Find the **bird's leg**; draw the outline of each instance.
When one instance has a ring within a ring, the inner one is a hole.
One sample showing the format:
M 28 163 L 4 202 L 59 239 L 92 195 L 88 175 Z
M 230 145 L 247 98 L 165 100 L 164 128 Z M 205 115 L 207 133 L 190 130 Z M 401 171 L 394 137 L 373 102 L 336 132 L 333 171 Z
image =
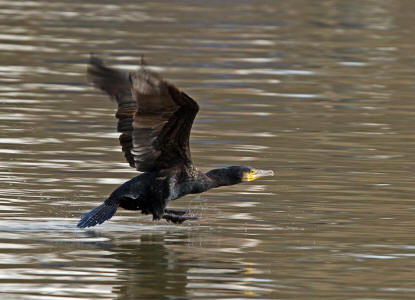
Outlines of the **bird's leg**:
M 181 216 L 188 213 L 189 211 L 190 210 L 182 209 L 177 209 L 179 210 L 173 209 L 166 209 L 164 210 L 165 214 L 170 214 L 177 215 Z
M 187 220 L 195 220 L 199 218 L 195 216 L 186 216 L 171 214 L 165 214 L 161 217 L 163 218 L 170 222 L 177 224 L 180 224 Z

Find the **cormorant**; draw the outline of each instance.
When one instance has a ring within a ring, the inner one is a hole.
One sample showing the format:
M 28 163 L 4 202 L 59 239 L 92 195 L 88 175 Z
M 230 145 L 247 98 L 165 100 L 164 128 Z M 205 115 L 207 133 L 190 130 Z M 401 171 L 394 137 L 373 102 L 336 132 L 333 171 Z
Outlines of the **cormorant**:
M 86 213 L 76 225 L 81 228 L 95 226 L 111 218 L 119 207 L 129 210 L 140 210 L 144 214 L 153 214 L 153 220 L 165 219 L 174 223 L 181 223 L 186 220 L 196 219 L 196 217 L 186 216 L 186 210 L 175 210 L 166 208 L 169 201 L 177 199 L 187 194 L 201 193 L 212 188 L 236 184 L 245 181 L 251 181 L 261 177 L 274 175 L 273 171 L 255 169 L 244 166 L 234 166 L 218 169 L 214 169 L 206 173 L 199 171 L 192 163 L 189 145 L 189 138 L 192 125 L 199 108 L 198 104 L 190 97 L 170 83 L 162 79 L 159 74 L 146 68 L 142 62 L 140 68 L 134 72 L 124 72 L 108 67 L 98 58 L 91 55 L 87 72 L 88 80 L 92 82 L 94 86 L 106 92 L 119 105 L 115 116 L 118 120 L 117 128 L 120 133 L 119 140 L 126 159 L 130 165 L 143 173 L 126 182 L 120 186 L 99 206 Z

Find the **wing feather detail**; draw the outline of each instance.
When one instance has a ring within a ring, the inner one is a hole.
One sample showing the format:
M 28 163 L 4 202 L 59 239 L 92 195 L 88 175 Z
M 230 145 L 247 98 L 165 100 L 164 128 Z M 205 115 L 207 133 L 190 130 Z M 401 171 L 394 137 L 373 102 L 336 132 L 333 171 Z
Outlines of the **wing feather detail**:
M 163 80 L 157 73 L 142 68 L 136 72 L 131 74 L 133 96 L 137 101 L 138 109 L 135 116 L 133 124 L 133 147 L 132 152 L 137 170 L 142 171 L 160 170 L 183 165 L 190 167 L 192 163 L 191 158 L 189 144 L 190 131 L 195 117 L 198 111 L 198 106 L 196 102 L 188 96 L 180 91 L 173 85 Z
M 117 129 L 121 134 L 119 139 L 127 161 L 139 171 L 154 171 L 179 166 L 191 167 L 192 163 L 189 144 L 190 131 L 195 117 L 199 109 L 198 104 L 190 97 L 179 90 L 173 85 L 163 80 L 159 74 L 141 67 L 137 71 L 129 73 L 123 72 L 106 67 L 99 59 L 92 57 L 88 69 L 88 78 L 94 85 L 107 93 L 118 105 L 116 116 L 118 120 Z
M 132 97 L 128 73 L 116 70 L 105 66 L 101 60 L 95 57 L 91 56 L 87 70 L 87 79 L 94 84 L 94 86 L 106 92 L 110 97 L 110 99 L 117 102 L 118 108 L 115 116 L 118 120 L 117 127 L 117 131 L 121 133 L 119 139 L 125 158 L 131 167 L 135 167 L 134 158 L 131 153 L 132 145 L 132 138 L 133 128 L 132 124 L 137 107 L 136 101 Z

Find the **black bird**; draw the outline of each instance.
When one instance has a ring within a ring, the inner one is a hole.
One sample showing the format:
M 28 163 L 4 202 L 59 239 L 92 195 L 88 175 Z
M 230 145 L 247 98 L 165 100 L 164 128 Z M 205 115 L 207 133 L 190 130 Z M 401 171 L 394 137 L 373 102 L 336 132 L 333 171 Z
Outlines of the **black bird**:
M 261 177 L 274 175 L 272 170 L 260 170 L 242 166 L 234 166 L 218 169 L 214 169 L 206 173 L 197 170 L 192 162 L 189 145 L 189 136 L 194 119 L 199 109 L 198 105 L 194 100 L 171 84 L 164 80 L 155 72 L 148 70 L 142 62 L 141 66 L 137 71 L 129 73 L 106 67 L 100 59 L 91 56 L 87 72 L 88 80 L 92 82 L 96 87 L 106 92 L 119 105 L 115 116 L 118 120 L 119 140 L 126 159 L 130 165 L 143 173 L 126 182 L 120 186 L 99 206 L 86 213 L 76 226 L 82 228 L 94 226 L 111 218 L 119 207 L 129 210 L 140 210 L 144 214 L 153 214 L 153 220 L 165 219 L 178 224 L 197 217 L 186 216 L 186 210 L 178 210 L 166 209 L 168 202 L 179 198 L 187 194 L 201 193 L 212 188 L 236 184 L 245 181 L 251 181 Z

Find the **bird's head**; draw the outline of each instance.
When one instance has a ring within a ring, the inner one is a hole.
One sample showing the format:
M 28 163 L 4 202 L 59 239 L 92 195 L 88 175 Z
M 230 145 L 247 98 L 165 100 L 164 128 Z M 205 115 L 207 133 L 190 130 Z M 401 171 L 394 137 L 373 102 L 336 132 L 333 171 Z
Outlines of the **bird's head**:
M 244 182 L 251 181 L 267 176 L 274 176 L 274 171 L 270 170 L 266 170 L 258 169 L 253 168 L 244 166 L 232 166 L 227 168 L 229 173 L 228 173 L 230 177 L 234 179 L 234 181 L 239 182 Z
M 243 182 L 251 181 L 267 176 L 273 176 L 274 172 L 271 170 L 264 170 L 252 168 L 244 166 L 231 166 L 226 168 L 214 169 L 205 174 L 211 179 L 213 183 L 213 187 L 221 186 L 225 186 L 237 184 Z

